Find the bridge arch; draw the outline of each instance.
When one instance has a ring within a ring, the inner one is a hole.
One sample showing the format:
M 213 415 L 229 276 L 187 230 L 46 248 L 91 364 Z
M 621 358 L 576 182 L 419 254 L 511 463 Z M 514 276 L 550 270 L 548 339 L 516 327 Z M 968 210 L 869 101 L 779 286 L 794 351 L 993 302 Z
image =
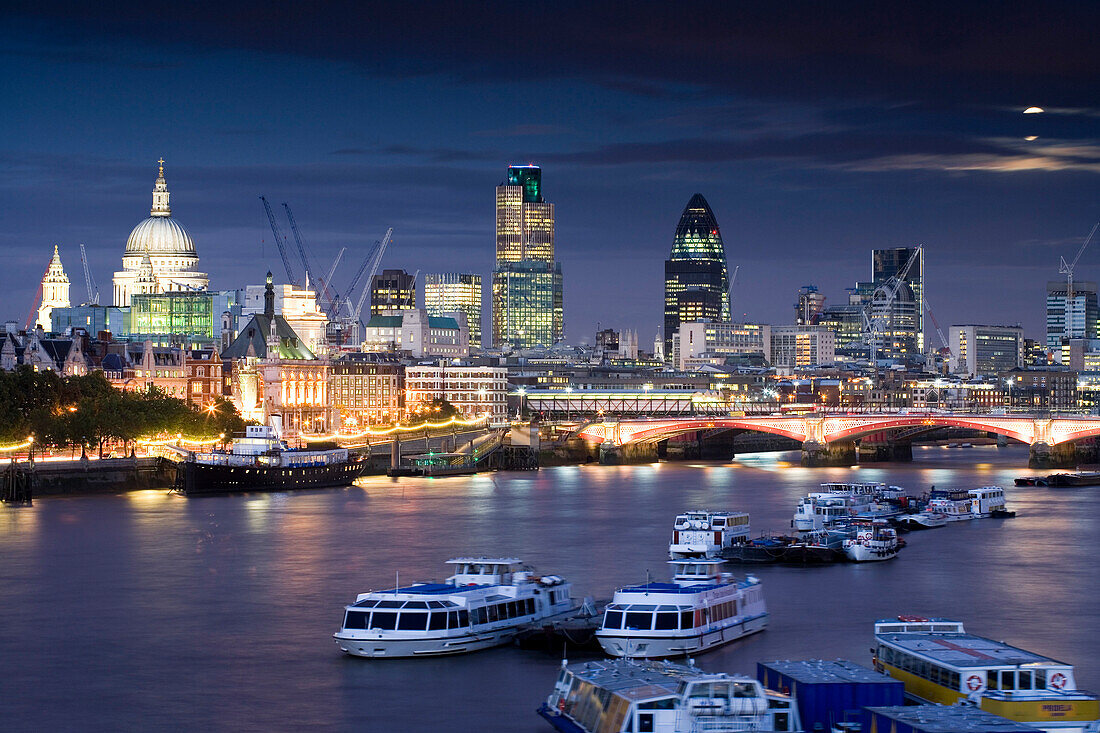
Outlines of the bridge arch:
M 846 420 L 842 418 L 826 418 L 823 434 L 826 443 L 853 439 L 877 433 L 901 428 L 924 427 L 931 429 L 943 427 L 957 427 L 996 433 L 1027 444 L 1033 443 L 1034 437 L 1034 421 L 1029 418 L 990 419 L 973 416 L 928 415 L 899 415 L 872 419 Z

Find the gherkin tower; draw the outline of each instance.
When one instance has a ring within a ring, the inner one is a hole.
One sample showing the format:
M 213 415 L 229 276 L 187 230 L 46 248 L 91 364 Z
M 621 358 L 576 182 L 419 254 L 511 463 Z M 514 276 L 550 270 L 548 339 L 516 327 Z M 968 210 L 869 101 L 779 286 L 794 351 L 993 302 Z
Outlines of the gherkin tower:
M 684 210 L 677 227 L 669 259 L 665 261 L 665 300 L 664 333 L 666 358 L 671 358 L 673 335 L 678 332 L 680 324 L 703 320 L 730 321 L 729 282 L 725 249 L 717 221 L 706 199 L 697 192 L 691 198 Z

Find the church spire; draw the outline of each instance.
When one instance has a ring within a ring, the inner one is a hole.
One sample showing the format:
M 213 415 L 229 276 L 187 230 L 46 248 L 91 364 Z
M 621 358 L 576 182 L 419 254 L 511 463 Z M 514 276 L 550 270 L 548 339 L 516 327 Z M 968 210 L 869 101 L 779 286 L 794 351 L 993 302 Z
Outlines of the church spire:
M 165 180 L 163 167 L 164 161 L 163 157 L 158 160 L 159 169 L 152 194 L 152 205 L 150 214 L 154 217 L 167 217 L 171 215 L 169 200 L 170 194 Z

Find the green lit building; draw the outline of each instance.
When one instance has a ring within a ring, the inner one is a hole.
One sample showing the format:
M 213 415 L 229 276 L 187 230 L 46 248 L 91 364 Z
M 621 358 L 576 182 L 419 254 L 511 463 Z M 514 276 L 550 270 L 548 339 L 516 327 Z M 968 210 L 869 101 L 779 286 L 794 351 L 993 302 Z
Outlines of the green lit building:
M 561 265 L 555 259 L 555 222 L 554 205 L 545 201 L 542 192 L 540 166 L 509 166 L 507 180 L 496 188 L 496 263 L 492 285 L 493 319 L 492 343 L 494 347 L 528 348 L 540 345 L 550 346 L 564 338 L 563 283 Z
M 130 318 L 131 340 L 150 339 L 157 345 L 166 345 L 188 341 L 192 343 L 212 343 L 215 335 L 214 293 L 206 291 L 196 292 L 176 292 L 135 294 L 131 295 Z
M 730 319 L 729 280 L 724 245 L 717 221 L 706 199 L 696 192 L 685 208 L 677 227 L 669 259 L 665 263 L 664 323 L 665 355 L 672 355 L 672 337 L 678 333 L 680 324 L 705 320 L 727 323 Z

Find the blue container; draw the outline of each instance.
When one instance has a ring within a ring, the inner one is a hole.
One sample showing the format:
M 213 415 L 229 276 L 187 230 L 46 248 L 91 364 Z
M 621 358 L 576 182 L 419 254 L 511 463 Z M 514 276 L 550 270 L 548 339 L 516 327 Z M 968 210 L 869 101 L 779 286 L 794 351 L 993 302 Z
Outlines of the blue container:
M 797 660 L 787 661 L 761 662 L 757 664 L 757 679 L 768 688 L 789 693 L 794 696 L 801 720 L 802 729 L 811 732 L 817 730 L 828 731 L 834 723 L 847 720 L 854 722 L 861 719 L 862 708 L 870 706 L 900 706 L 904 704 L 904 686 L 902 682 L 847 660 Z

